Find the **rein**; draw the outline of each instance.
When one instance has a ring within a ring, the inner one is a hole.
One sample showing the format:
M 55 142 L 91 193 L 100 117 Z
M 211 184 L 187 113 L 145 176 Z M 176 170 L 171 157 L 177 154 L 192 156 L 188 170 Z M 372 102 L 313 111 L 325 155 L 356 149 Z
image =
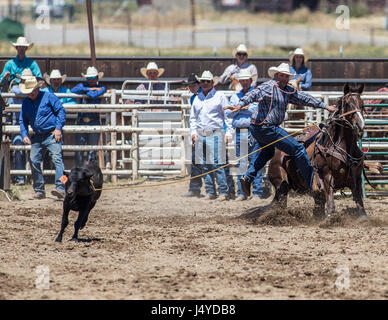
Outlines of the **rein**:
M 352 166 L 357 164 L 364 159 L 364 155 L 360 157 L 356 158 L 354 157 L 341 147 L 339 145 L 342 139 L 336 142 L 335 142 L 333 138 L 328 131 L 327 128 L 322 129 L 328 137 L 334 149 L 335 150 L 346 157 L 349 165 Z M 349 121 L 344 117 L 358 112 L 362 113 L 362 110 L 356 108 L 356 109 L 343 113 L 335 117 L 331 118 L 326 121 L 329 123 L 334 123 L 339 126 L 346 127 L 350 127 L 354 131 L 355 126 Z M 357 93 L 349 93 L 341 98 L 342 101 L 341 110 L 345 109 L 344 108 L 345 102 L 345 97 L 348 95 L 354 95 Z M 332 153 L 331 156 L 335 156 Z

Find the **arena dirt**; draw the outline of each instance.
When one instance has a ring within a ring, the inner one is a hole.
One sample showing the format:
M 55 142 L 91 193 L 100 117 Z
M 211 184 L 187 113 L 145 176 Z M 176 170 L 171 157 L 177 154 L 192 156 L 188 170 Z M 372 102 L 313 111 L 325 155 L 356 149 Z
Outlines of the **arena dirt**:
M 271 200 L 252 199 L 241 202 L 234 201 L 222 202 L 183 198 L 188 186 L 187 182 L 158 187 L 104 191 L 86 226 L 78 235 L 85 241 L 78 243 L 70 242 L 76 213 L 71 213 L 62 244 L 54 241 L 61 225 L 62 203 L 51 196 L 43 200 L 31 200 L 32 189 L 29 185 L 20 195 L 21 200 L 10 202 L 2 195 L 0 214 L 0 299 L 388 299 L 388 212 L 388 198 L 367 199 L 365 204 L 370 220 L 362 221 L 355 218 L 353 201 L 349 199 L 336 200 L 337 213 L 330 219 L 319 221 L 312 219 L 313 200 L 307 197 L 291 197 L 287 210 L 272 210 L 253 218 L 241 218 L 249 209 L 267 206 Z M 45 269 L 49 280 L 42 288 L 41 269 Z

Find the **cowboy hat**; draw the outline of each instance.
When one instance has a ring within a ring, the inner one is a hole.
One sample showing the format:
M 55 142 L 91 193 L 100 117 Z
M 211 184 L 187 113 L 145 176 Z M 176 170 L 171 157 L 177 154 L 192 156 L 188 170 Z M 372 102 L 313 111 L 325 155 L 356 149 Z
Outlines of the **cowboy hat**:
M 201 82 L 200 81 L 198 77 L 198 76 L 193 73 L 192 73 L 188 76 L 187 81 L 182 81 L 183 85 L 189 85 L 197 83 Z
M 304 56 L 304 62 L 305 64 L 308 60 L 308 55 L 304 53 L 303 49 L 301 48 L 297 48 L 290 54 L 289 59 L 291 65 L 293 62 L 294 56 L 296 55 L 300 55 Z
M 238 80 L 244 80 L 253 79 L 253 77 L 251 73 L 250 73 L 248 69 L 241 69 L 238 74 L 237 77 Z
M 33 73 L 32 73 L 31 69 L 27 68 L 23 70 L 21 75 L 17 75 L 17 77 L 24 81 L 25 80 L 30 77 L 34 77 Z
M 29 94 L 35 89 L 39 87 L 40 87 L 40 82 L 38 82 L 37 78 L 33 76 L 31 77 L 27 77 L 24 82 L 19 84 L 20 91 L 24 94 Z
M 213 85 L 215 86 L 217 85 L 219 81 L 219 77 L 214 77 L 212 73 L 208 70 L 205 70 L 202 74 L 200 78 L 199 79 L 200 81 L 204 80 L 213 81 Z
M 28 43 L 27 39 L 24 37 L 18 37 L 16 43 L 11 42 L 11 43 L 15 48 L 19 46 L 23 46 L 28 48 L 26 49 L 30 49 L 33 45 L 33 43 Z
M 104 73 L 102 72 L 98 72 L 96 68 L 92 66 L 90 67 L 88 67 L 87 70 L 86 74 L 82 73 L 81 72 L 82 77 L 87 78 L 98 77 L 98 79 L 102 78 L 104 75 Z
M 233 52 L 234 57 L 237 53 L 246 53 L 248 56 L 248 51 L 247 47 L 243 44 L 240 44 Z
M 146 67 L 141 68 L 140 71 L 143 76 L 148 79 L 147 71 L 152 70 L 157 70 L 158 72 L 158 77 L 159 77 L 164 73 L 165 69 L 163 68 L 158 68 L 157 64 L 154 62 L 149 62 Z
M 44 73 L 43 78 L 46 82 L 47 84 L 51 85 L 50 80 L 51 79 L 62 79 L 61 83 L 64 83 L 66 79 L 67 75 L 66 74 L 62 75 L 61 76 L 61 72 L 57 69 L 53 69 L 49 75 L 46 73 Z
M 290 77 L 294 76 L 294 74 L 291 74 L 289 64 L 285 63 L 281 63 L 278 67 L 275 67 L 273 66 L 268 69 L 268 76 L 269 74 L 270 78 L 274 78 L 274 76 L 276 73 L 280 73 L 288 75 Z

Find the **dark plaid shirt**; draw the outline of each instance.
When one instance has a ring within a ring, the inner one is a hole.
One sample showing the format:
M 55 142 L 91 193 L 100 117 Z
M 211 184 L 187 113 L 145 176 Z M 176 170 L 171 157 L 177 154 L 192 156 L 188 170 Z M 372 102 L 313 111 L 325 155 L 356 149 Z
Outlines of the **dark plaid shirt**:
M 253 119 L 260 123 L 264 121 L 265 124 L 272 125 L 279 125 L 284 121 L 287 105 L 289 103 L 297 105 L 325 109 L 326 104 L 310 95 L 304 92 L 297 91 L 288 84 L 285 89 L 280 89 L 276 81 L 274 80 L 269 80 L 256 87 L 255 89 L 249 92 L 239 101 L 239 105 L 244 106 L 256 102 L 258 103 L 256 109 L 252 115 L 252 119 Z M 272 106 L 271 103 L 271 98 L 272 100 Z

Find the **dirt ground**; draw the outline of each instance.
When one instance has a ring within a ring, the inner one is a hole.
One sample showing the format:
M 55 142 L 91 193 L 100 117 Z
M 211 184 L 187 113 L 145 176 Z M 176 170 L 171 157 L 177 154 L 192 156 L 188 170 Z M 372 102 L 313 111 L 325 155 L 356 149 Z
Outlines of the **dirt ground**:
M 311 216 L 313 201 L 307 197 L 290 197 L 288 210 L 270 211 L 255 219 L 237 218 L 249 209 L 269 204 L 271 200 L 252 199 L 243 202 L 233 201 L 222 202 L 182 198 L 188 187 L 187 182 L 149 188 L 143 187 L 151 182 L 146 182 L 137 189 L 104 190 L 86 226 L 78 235 L 85 240 L 79 243 L 70 241 L 76 216 L 73 211 L 62 243 L 54 242 L 60 227 L 62 202 L 51 196 L 43 200 L 31 200 L 32 186 L 24 187 L 20 193 L 22 199 L 10 202 L 1 194 L 0 206 L 0 299 L 388 299 L 388 212 L 388 198 L 366 199 L 365 206 L 370 219 L 362 222 L 354 217 L 354 202 L 350 199 L 336 199 L 337 214 L 330 219 L 316 221 Z M 47 191 L 54 187 L 48 184 Z M 42 277 L 44 269 L 47 278 Z

